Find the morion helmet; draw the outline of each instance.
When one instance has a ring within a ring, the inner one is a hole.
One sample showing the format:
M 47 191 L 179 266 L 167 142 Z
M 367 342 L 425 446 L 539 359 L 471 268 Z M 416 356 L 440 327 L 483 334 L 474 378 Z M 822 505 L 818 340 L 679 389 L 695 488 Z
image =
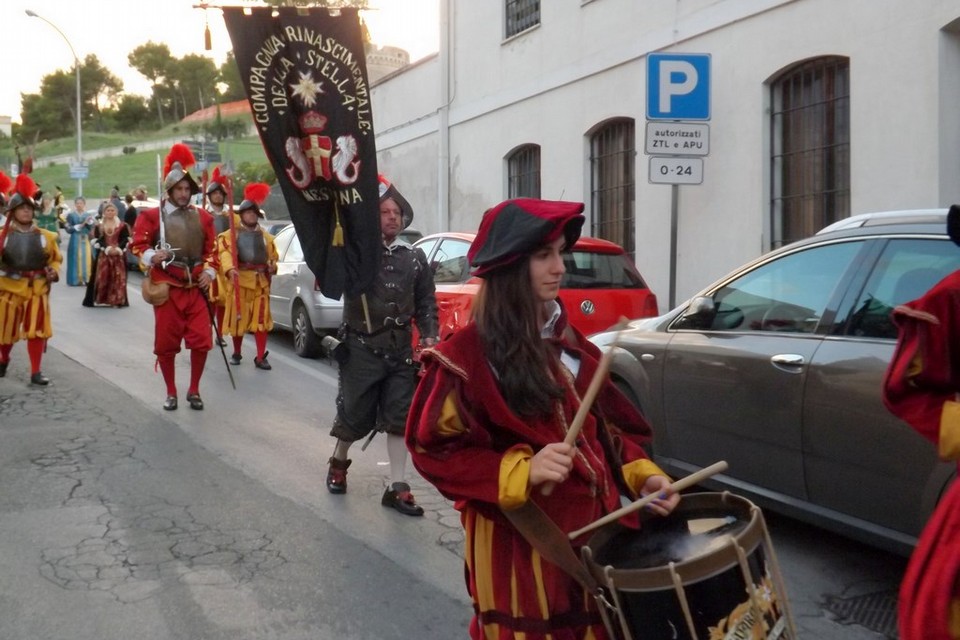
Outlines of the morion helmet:
M 35 212 L 39 207 L 38 203 L 33 199 L 33 194 L 37 193 L 37 185 L 27 173 L 22 173 L 17 176 L 13 192 L 8 199 L 4 208 L 4 212 L 7 213 L 26 203 L 31 205 Z
M 379 189 L 379 202 L 382 203 L 387 199 L 392 199 L 401 210 L 402 228 L 405 229 L 409 227 L 413 220 L 414 214 L 412 207 L 391 182 L 384 175 L 378 175 Z
M 229 185 L 229 176 L 226 172 L 221 172 L 221 167 L 217 166 L 213 170 L 210 181 L 207 186 L 205 194 L 208 196 L 217 191 L 221 191 L 226 198 L 227 195 L 227 189 Z
M 270 186 L 264 183 L 249 183 L 244 189 L 244 199 L 237 208 L 237 212 L 241 214 L 246 210 L 251 209 L 256 210 L 257 216 L 263 219 L 264 215 L 260 207 L 270 192 Z
M 189 147 L 182 143 L 177 143 L 172 146 L 165 160 L 163 175 L 164 175 L 163 188 L 168 194 L 174 186 L 183 180 L 187 180 L 190 186 L 192 196 L 198 194 L 202 191 L 196 181 L 189 172 L 196 162 L 193 154 Z

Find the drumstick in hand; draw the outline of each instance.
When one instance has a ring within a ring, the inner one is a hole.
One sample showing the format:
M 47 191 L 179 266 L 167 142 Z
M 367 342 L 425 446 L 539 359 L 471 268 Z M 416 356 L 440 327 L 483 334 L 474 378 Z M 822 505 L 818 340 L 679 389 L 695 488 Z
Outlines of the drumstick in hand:
M 622 517 L 640 509 L 657 499 L 663 493 L 674 494 L 699 483 L 713 475 L 725 471 L 728 467 L 727 461 L 720 461 L 674 482 L 665 489 L 645 496 L 617 510 L 606 515 L 582 528 L 568 534 L 569 539 L 574 539 L 585 533 L 609 523 L 616 521 Z
M 606 380 L 612 359 L 614 350 L 620 339 L 622 333 L 629 323 L 625 317 L 622 317 L 615 327 L 618 331 L 602 355 L 592 379 L 564 439 L 565 444 L 574 445 L 585 420 L 601 387 Z M 541 490 L 542 495 L 548 496 L 552 493 L 555 483 L 545 483 Z

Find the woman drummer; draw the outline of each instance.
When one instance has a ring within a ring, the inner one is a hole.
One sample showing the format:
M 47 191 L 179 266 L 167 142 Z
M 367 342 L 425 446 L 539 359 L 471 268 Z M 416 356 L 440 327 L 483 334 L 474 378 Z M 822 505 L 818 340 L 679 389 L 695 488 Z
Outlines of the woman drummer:
M 465 531 L 467 584 L 476 612 L 470 628 L 471 638 L 550 638 L 561 640 L 608 638 L 592 596 L 561 568 L 545 561 L 506 516 L 531 501 L 565 532 L 576 530 L 621 506 L 621 494 L 631 499 L 651 493 L 663 493 L 648 508 L 653 513 L 666 516 L 679 503 L 679 495 L 668 495 L 669 478 L 646 456 L 641 445 L 651 438 L 648 423 L 609 381 L 605 382 L 574 446 L 562 442 L 598 365 L 599 351 L 571 326 L 557 296 L 564 269 L 563 253 L 580 237 L 583 203 L 518 199 L 504 202 L 485 213 L 468 255 L 474 274 L 484 280 L 473 306 L 473 320 L 448 340 L 423 352 L 424 374 L 409 414 L 406 441 L 416 467 L 443 495 L 455 501 Z

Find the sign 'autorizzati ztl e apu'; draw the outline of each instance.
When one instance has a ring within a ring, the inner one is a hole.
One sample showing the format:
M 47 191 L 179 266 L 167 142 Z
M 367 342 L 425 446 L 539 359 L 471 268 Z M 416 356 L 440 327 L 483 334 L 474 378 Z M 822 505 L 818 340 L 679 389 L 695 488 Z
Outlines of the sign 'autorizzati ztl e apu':
M 281 185 L 308 265 L 317 277 L 323 294 L 331 298 L 362 293 L 372 282 L 379 268 L 380 242 L 377 166 L 371 105 L 360 24 L 357 9 L 341 9 L 334 12 L 320 8 L 223 7 L 224 16 L 259 135 Z

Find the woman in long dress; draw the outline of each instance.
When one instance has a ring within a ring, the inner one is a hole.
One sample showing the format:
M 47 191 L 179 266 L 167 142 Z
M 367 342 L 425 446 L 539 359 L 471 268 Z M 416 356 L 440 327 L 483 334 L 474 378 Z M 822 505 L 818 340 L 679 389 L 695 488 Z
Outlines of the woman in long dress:
M 87 293 L 83 302 L 84 306 L 102 305 L 116 307 L 128 307 L 125 250 L 130 238 L 130 231 L 126 224 L 118 218 L 118 210 L 115 204 L 108 200 L 102 210 L 103 220 L 95 226 L 91 235 L 91 245 L 94 250 L 93 269 L 94 276 L 87 285 Z
M 92 276 L 92 255 L 90 241 L 90 235 L 96 221 L 93 213 L 85 210 L 85 199 L 78 196 L 75 200 L 75 210 L 67 215 L 65 230 L 69 235 L 69 239 L 67 251 L 67 274 L 66 278 L 68 286 L 84 286 L 89 282 Z

